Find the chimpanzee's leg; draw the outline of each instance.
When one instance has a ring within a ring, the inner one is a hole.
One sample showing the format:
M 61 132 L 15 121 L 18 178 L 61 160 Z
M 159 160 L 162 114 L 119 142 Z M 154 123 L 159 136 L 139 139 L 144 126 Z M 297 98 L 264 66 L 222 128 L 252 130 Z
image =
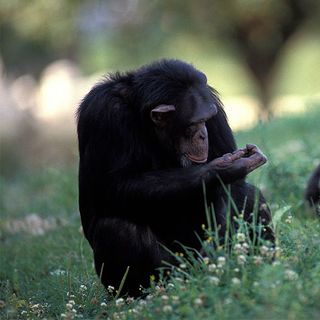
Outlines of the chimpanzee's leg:
M 148 287 L 150 283 L 150 276 L 153 275 L 157 276 L 157 268 L 162 266 L 162 261 L 169 261 L 173 258 L 159 245 L 158 240 L 148 226 L 139 225 L 123 220 L 115 218 L 103 218 L 98 222 L 94 231 L 93 246 L 95 265 L 97 273 L 101 278 L 102 283 L 105 287 L 112 286 L 117 290 L 129 266 L 129 270 L 122 289 L 121 294 L 127 293 L 131 296 L 137 296 L 142 293 L 139 291 L 139 286 Z

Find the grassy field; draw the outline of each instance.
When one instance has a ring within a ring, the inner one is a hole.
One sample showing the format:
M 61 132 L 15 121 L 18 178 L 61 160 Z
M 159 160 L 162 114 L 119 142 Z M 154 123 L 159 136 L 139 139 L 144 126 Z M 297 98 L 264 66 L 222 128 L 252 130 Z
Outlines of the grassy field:
M 254 249 L 244 231 L 234 237 L 231 252 L 225 252 L 222 247 L 215 251 L 209 249 L 208 258 L 188 260 L 182 256 L 180 267 L 172 270 L 170 281 L 163 283 L 153 283 L 145 299 L 132 300 L 117 297 L 114 291 L 106 293 L 100 284 L 93 268 L 91 251 L 81 232 L 77 203 L 77 168 L 49 168 L 19 175 L 13 179 L 1 178 L 1 207 L 0 240 L 1 244 L 0 269 L 0 319 L 32 319 L 36 318 L 57 319 L 98 319 L 102 318 L 117 319 L 320 319 L 320 221 L 303 203 L 303 190 L 310 173 L 320 161 L 319 126 L 320 106 L 309 110 L 306 114 L 273 120 L 269 123 L 260 125 L 249 131 L 236 133 L 239 147 L 249 142 L 258 144 L 269 158 L 269 163 L 248 178 L 262 189 L 272 209 L 276 227 L 277 238 L 276 259 L 271 261 L 272 250 L 266 245 Z

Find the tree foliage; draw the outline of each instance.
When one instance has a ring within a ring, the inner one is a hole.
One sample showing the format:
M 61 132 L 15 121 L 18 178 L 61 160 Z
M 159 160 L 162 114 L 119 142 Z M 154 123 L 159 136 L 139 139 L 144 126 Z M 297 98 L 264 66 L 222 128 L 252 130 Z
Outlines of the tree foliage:
M 112 65 L 125 67 L 144 63 L 148 60 L 169 54 L 168 44 L 173 45 L 168 39 L 184 36 L 195 37 L 203 42 L 205 50 L 210 51 L 215 41 L 231 47 L 251 73 L 256 82 L 262 103 L 267 107 L 270 101 L 270 85 L 273 80 L 273 73 L 284 47 L 293 34 L 308 24 L 311 30 L 320 31 L 320 2 L 316 0 L 230 0 L 222 1 L 202 0 L 198 1 L 186 0 L 171 1 L 167 0 L 121 0 L 95 1 L 32 0 L 28 1 L 18 0 L 6 1 L 0 0 L 1 55 L 5 65 L 10 73 L 20 74 L 26 72 L 37 74 L 48 62 L 58 58 L 68 58 L 77 62 L 88 71 L 105 68 L 108 60 Z

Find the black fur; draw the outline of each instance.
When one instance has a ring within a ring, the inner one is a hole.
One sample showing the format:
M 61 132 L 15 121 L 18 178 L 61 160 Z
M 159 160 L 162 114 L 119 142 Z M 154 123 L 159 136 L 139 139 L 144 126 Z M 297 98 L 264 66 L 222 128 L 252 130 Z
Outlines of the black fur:
M 181 250 L 175 241 L 199 249 L 200 245 L 195 233 L 202 234 L 201 225 L 206 222 L 202 184 L 204 166 L 200 165 L 182 168 L 167 148 L 159 144 L 150 119 L 150 110 L 160 104 L 174 104 L 178 110 L 178 117 L 187 119 L 190 102 L 185 102 L 186 93 L 194 89 L 201 101 L 215 104 L 219 112 L 206 123 L 209 139 L 209 155 L 208 162 L 229 152 L 236 150 L 236 144 L 221 103 L 215 91 L 207 85 L 206 76 L 189 64 L 176 60 L 163 60 L 131 72 L 113 74 L 92 89 L 83 100 L 78 111 L 78 132 L 80 157 L 79 180 L 79 204 L 84 233 L 93 249 L 97 273 L 102 275 L 102 284 L 118 287 L 127 267 L 130 267 L 123 291 L 137 296 L 139 285 L 149 286 L 149 275 L 155 274 L 155 269 L 162 265 L 162 260 L 174 262 L 173 258 L 163 249 L 162 244 L 173 251 Z M 245 210 L 248 220 L 254 204 L 256 189 L 244 181 L 245 171 L 221 174 L 222 180 L 226 183 L 232 182 L 232 190 L 237 206 L 241 210 L 247 197 Z M 218 222 L 224 226 L 226 210 L 224 203 L 226 197 L 217 178 L 207 184 L 207 200 L 215 205 Z M 258 213 L 267 225 L 270 221 L 270 214 L 265 205 Z M 266 203 L 261 194 L 259 204 Z M 268 232 L 269 238 L 273 238 L 272 230 Z
M 319 215 L 320 215 L 320 165 L 318 165 L 309 178 L 305 192 L 305 198 L 311 207 L 314 208 L 315 212 Z

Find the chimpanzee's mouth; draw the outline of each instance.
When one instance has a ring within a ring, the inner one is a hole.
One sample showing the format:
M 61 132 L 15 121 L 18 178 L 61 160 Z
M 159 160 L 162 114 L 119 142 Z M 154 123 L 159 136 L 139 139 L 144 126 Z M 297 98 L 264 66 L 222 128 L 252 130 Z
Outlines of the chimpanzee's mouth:
M 203 163 L 207 162 L 207 156 L 198 156 L 192 155 L 187 153 L 186 156 L 189 160 L 195 163 Z

